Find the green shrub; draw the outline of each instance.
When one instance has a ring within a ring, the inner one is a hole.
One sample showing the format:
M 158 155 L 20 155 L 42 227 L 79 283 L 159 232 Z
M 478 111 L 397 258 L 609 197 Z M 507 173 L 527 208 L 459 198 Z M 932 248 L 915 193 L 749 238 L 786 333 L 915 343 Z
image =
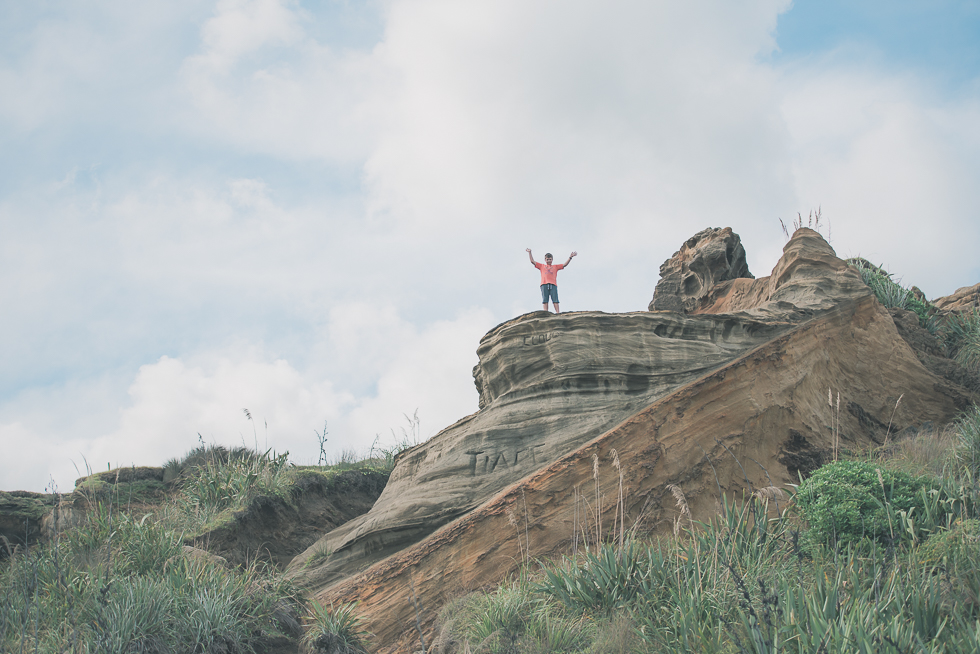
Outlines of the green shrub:
M 809 526 L 807 536 L 822 545 L 848 545 L 866 538 L 886 544 L 909 539 L 915 540 L 946 521 L 949 505 L 936 501 L 941 491 L 937 480 L 882 468 L 863 461 L 839 461 L 823 466 L 801 484 L 795 499 Z M 907 520 L 911 518 L 913 522 L 911 528 Z

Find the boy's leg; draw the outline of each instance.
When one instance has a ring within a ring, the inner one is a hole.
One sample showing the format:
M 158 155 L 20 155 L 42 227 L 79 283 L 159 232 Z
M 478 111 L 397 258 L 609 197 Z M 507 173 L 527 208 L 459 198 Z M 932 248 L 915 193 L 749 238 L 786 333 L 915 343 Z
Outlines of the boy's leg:
M 544 303 L 543 305 L 543 309 L 544 311 L 548 311 L 548 303 Z
M 560 309 L 559 304 L 555 303 L 554 306 L 556 315 L 560 313 Z

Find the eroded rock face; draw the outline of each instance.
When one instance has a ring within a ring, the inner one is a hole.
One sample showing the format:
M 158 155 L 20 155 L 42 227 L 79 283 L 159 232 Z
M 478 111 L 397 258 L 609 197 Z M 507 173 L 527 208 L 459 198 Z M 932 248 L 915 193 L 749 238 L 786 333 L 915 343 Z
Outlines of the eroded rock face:
M 661 267 L 669 278 L 678 269 L 700 273 L 698 299 L 684 296 L 691 315 L 660 311 L 623 314 L 580 312 L 556 315 L 545 312 L 526 314 L 492 329 L 480 342 L 474 376 L 480 399 L 480 411 L 454 424 L 423 445 L 402 453 L 385 489 L 371 511 L 329 533 L 291 562 L 290 571 L 315 588 L 325 587 L 413 543 L 472 510 L 498 492 L 612 428 L 646 406 L 793 328 L 797 323 L 834 307 L 837 300 L 867 297 L 871 291 L 816 232 L 802 228 L 787 245 L 771 277 L 726 279 L 734 274 L 748 274 L 738 236 L 727 228 L 703 230 Z M 321 564 L 308 566 L 309 557 L 326 549 L 334 553 Z
M 939 424 L 953 416 L 970 398 L 925 371 L 897 334 L 891 319 L 873 297 L 867 296 L 815 317 L 694 382 L 681 387 L 590 442 L 497 494 L 492 499 L 418 543 L 318 595 L 320 601 L 356 601 L 381 653 L 408 653 L 418 649 L 413 594 L 422 611 L 423 629 L 432 627 L 434 615 L 449 593 L 455 595 L 490 586 L 515 574 L 523 556 L 535 559 L 570 550 L 576 516 L 587 510 L 572 489 L 594 493 L 593 464 L 598 459 L 600 493 L 605 497 L 601 520 L 606 529 L 613 524 L 620 471 L 612 464 L 614 448 L 624 476 L 626 525 L 631 525 L 643 515 L 642 524 L 655 533 L 669 535 L 677 510 L 667 484 L 681 487 L 696 521 L 714 517 L 720 504 L 719 485 L 730 501 L 740 501 L 743 490 L 798 483 L 797 471 L 807 472 L 832 458 L 834 412 L 827 404 L 828 389 L 841 395 L 840 431 L 843 447 L 857 449 L 880 441 L 894 409 L 893 431 L 929 421 Z
M 661 265 L 660 270 L 661 279 L 656 288 L 648 309 L 652 311 L 673 311 L 687 313 L 694 311 L 700 304 L 701 299 L 709 290 L 720 282 L 742 278 L 753 279 L 746 262 L 745 252 L 738 235 L 727 228 L 709 228 L 697 233 L 685 242 L 679 251 Z
M 949 296 L 940 297 L 931 303 L 938 309 L 945 312 L 954 311 L 959 312 L 970 311 L 980 308 L 980 283 L 972 286 L 959 288 L 956 292 Z
M 769 278 L 730 277 L 737 258 L 717 256 L 731 229 L 702 232 L 684 255 L 703 262 L 696 294 L 679 289 L 681 310 L 609 315 L 600 313 L 528 314 L 498 326 L 481 340 L 474 376 L 482 409 L 401 456 L 387 486 L 372 511 L 330 533 L 290 563 L 291 573 L 309 586 L 321 601 L 357 601 L 382 651 L 409 651 L 416 634 L 401 631 L 415 620 L 412 593 L 428 612 L 422 619 L 429 625 L 447 590 L 463 591 L 499 581 L 518 566 L 522 555 L 541 556 L 563 550 L 570 542 L 577 485 L 593 484 L 593 462 L 599 460 L 599 483 L 607 497 L 615 497 L 620 474 L 610 463 L 615 448 L 625 477 L 627 521 L 633 522 L 645 508 L 651 530 L 669 531 L 676 510 L 666 484 L 681 485 L 698 519 L 710 517 L 719 501 L 717 487 L 734 499 L 745 487 L 745 473 L 753 487 L 792 483 L 828 458 L 832 444 L 832 413 L 826 402 L 828 390 L 841 394 L 841 439 L 848 448 L 860 448 L 882 439 L 885 429 L 901 429 L 925 420 L 942 423 L 977 399 L 971 392 L 926 370 L 897 331 L 893 321 L 860 278 L 814 230 L 797 230 Z M 321 565 L 305 568 L 313 549 L 332 548 L 335 553 Z M 602 506 L 611 523 L 614 501 Z M 666 299 L 666 286 L 658 286 L 656 298 Z M 662 271 L 685 270 L 668 262 Z M 514 521 L 531 526 L 521 534 Z
M 596 312 L 553 314 L 538 311 L 497 326 L 481 340 L 474 376 L 480 395 L 481 410 L 400 456 L 387 485 L 371 511 L 333 531 L 291 562 L 290 568 L 315 587 L 330 584 L 425 537 L 443 525 L 476 508 L 499 491 L 582 445 L 681 385 L 689 383 L 792 327 L 789 323 L 722 316 L 683 317 L 679 315 L 642 312 L 615 315 Z M 334 553 L 323 565 L 303 569 L 313 552 L 325 548 Z

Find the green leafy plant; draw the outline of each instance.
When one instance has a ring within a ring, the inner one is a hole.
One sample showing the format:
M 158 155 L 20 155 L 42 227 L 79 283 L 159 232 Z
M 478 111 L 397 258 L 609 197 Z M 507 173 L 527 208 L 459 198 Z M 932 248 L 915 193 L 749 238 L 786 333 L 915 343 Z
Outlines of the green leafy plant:
M 365 652 L 364 641 L 370 636 L 363 626 L 363 622 L 356 612 L 356 603 L 325 606 L 314 599 L 309 605 L 306 619 L 307 629 L 303 639 L 304 645 L 313 652 L 327 652 L 331 654 L 353 654 Z
M 586 552 L 576 559 L 565 559 L 559 567 L 544 569 L 545 579 L 536 586 L 536 590 L 551 595 L 570 608 L 582 611 L 608 611 L 626 606 L 635 599 L 649 570 L 646 550 L 631 543 L 620 549 L 612 545 L 601 545 L 595 553 Z

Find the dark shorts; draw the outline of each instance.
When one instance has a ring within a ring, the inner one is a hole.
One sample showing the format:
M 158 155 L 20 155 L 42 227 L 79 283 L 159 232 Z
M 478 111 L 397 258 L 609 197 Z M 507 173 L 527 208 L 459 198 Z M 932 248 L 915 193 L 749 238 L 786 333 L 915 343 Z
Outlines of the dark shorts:
M 556 284 L 542 284 L 540 287 L 541 291 L 542 301 L 543 304 L 547 304 L 550 296 L 552 304 L 559 304 L 557 288 Z

